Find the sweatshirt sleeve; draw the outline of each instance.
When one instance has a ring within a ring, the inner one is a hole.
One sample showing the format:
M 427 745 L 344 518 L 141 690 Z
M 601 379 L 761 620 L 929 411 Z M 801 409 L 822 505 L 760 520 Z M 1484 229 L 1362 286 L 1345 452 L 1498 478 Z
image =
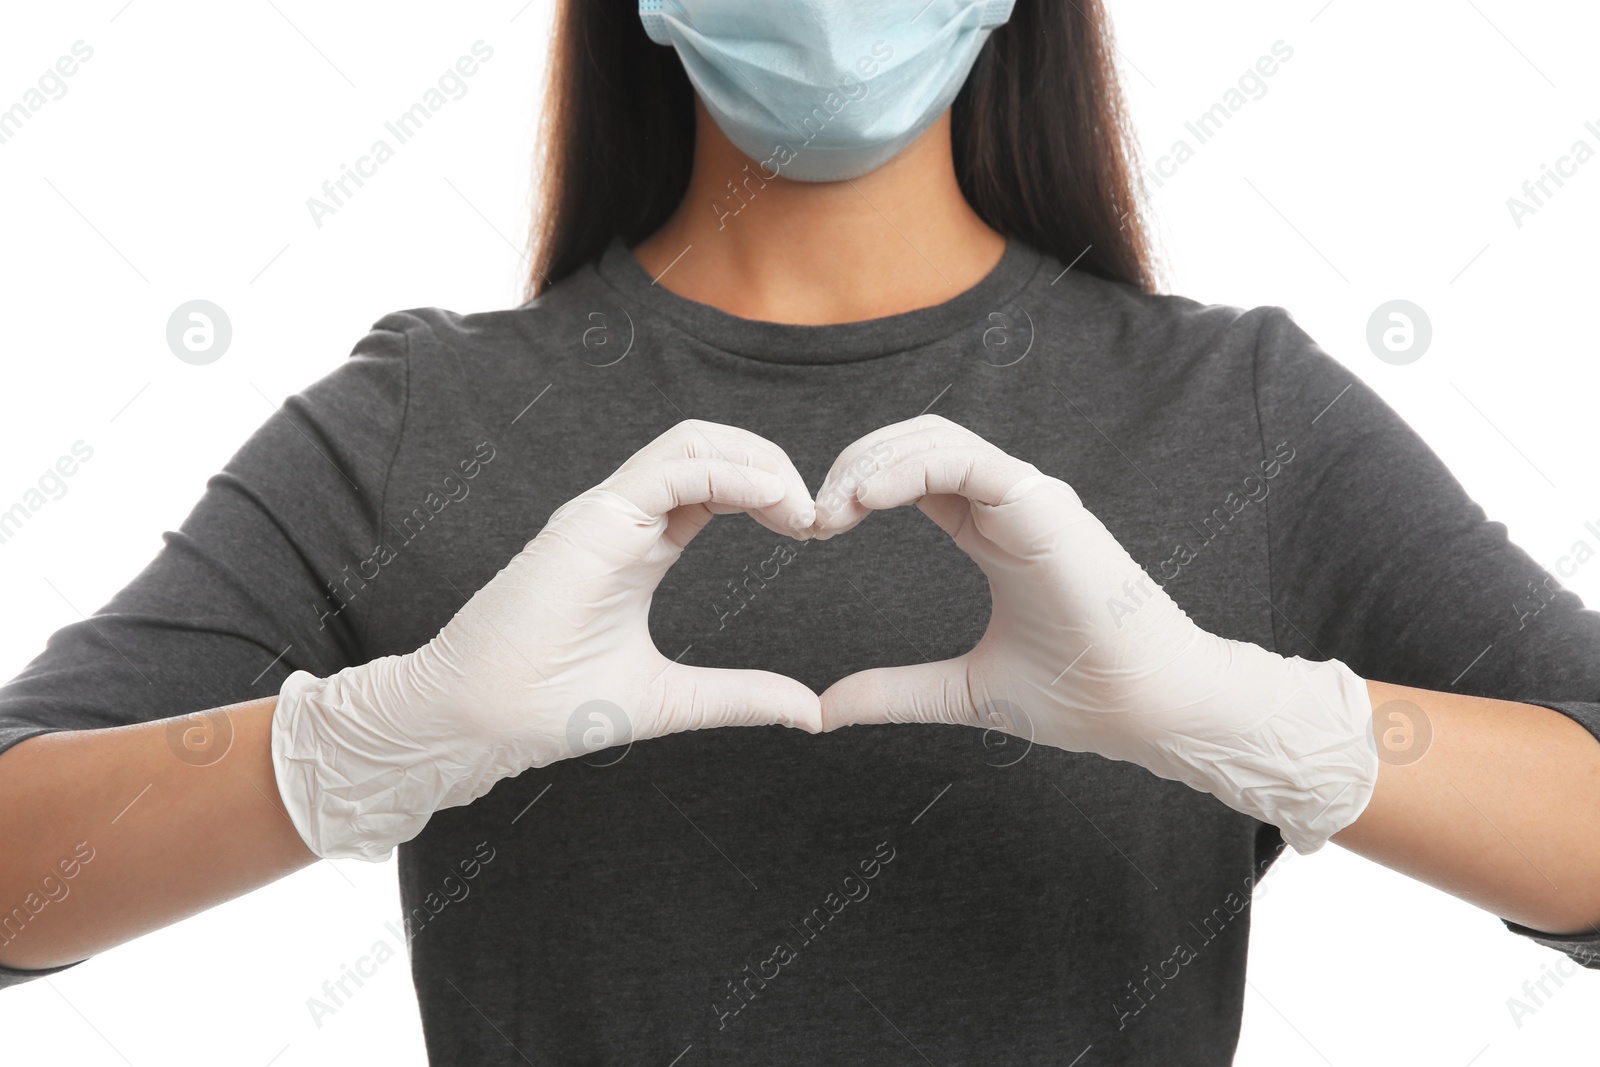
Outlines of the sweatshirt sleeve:
M 39 733 L 112 727 L 179 715 L 273 695 L 297 668 L 322 676 L 364 661 L 372 597 L 353 597 L 339 580 L 369 556 L 378 540 L 387 473 L 402 436 L 407 400 L 410 314 L 394 312 L 377 322 L 335 370 L 285 401 L 207 483 L 203 494 L 177 530 L 163 534 L 163 546 L 138 575 L 92 615 L 52 633 L 40 654 L 0 690 L 0 752 Z M 30 911 L 22 906 L 0 916 L 0 945 L 25 935 Z M 0 967 L 0 988 L 59 970 L 23 971 Z M 49 901 L 30 893 L 42 911 Z
M 1256 397 L 1264 450 L 1286 441 L 1296 450 L 1292 476 L 1275 485 L 1268 500 L 1271 589 L 1277 650 L 1284 655 L 1339 659 L 1364 678 L 1432 690 L 1485 696 L 1549 708 L 1573 719 L 1600 739 L 1600 613 L 1592 610 L 1508 538 L 1504 524 L 1489 520 L 1433 451 L 1372 389 L 1318 347 L 1281 308 L 1265 310 L 1256 353 Z M 1571 936 L 1544 934 L 1502 919 L 1508 929 L 1566 953 L 1584 966 L 1600 968 L 1600 933 Z M 1584 556 L 1600 547 L 1600 533 L 1586 529 Z

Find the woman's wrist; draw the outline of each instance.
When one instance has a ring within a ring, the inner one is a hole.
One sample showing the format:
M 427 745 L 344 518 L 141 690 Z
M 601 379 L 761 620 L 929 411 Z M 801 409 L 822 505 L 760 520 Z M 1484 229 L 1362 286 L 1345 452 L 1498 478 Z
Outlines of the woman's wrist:
M 352 735 L 384 732 L 385 709 L 406 698 L 409 657 L 389 656 L 342 670 L 323 679 L 304 671 L 293 672 L 282 685 L 273 718 L 271 744 L 273 768 L 284 807 L 308 848 L 322 858 L 386 859 L 396 844 L 417 836 L 444 793 L 438 763 L 419 745 L 412 760 L 392 746 L 380 748 L 358 742 Z M 369 753 L 383 752 L 381 760 Z
M 1278 825 L 1287 842 L 1302 854 L 1319 850 L 1328 839 L 1357 820 L 1370 802 L 1377 780 L 1380 762 L 1373 736 L 1371 699 L 1366 682 L 1340 660 L 1312 661 L 1294 657 L 1289 659 L 1294 673 L 1306 682 L 1304 692 L 1287 703 L 1283 714 L 1274 717 L 1272 737 L 1287 746 L 1293 742 L 1303 746 L 1297 794 L 1288 802 Z
M 1256 645 L 1206 635 L 1214 644 L 1206 654 L 1226 666 L 1215 671 L 1221 682 L 1192 705 L 1195 727 L 1156 746 L 1180 767 L 1176 775 L 1147 763 L 1155 773 L 1183 781 L 1214 796 L 1236 810 L 1278 827 L 1287 843 L 1303 854 L 1317 851 L 1331 837 L 1360 817 L 1375 789 L 1379 762 L 1372 736 L 1372 704 L 1366 683 L 1340 660 L 1314 661 L 1278 655 Z

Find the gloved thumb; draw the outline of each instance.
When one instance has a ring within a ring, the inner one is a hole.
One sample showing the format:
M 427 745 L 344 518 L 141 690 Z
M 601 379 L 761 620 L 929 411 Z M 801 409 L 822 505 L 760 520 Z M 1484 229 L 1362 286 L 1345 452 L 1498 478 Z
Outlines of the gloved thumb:
M 823 728 L 830 731 L 843 726 L 911 722 L 977 725 L 977 717 L 967 683 L 967 657 L 958 658 L 914 665 L 869 669 L 849 675 L 830 686 L 821 696 Z
M 822 728 L 821 707 L 817 693 L 798 681 L 782 674 L 758 670 L 705 668 L 672 663 L 664 673 L 663 733 L 728 726 L 784 725 L 817 734 Z

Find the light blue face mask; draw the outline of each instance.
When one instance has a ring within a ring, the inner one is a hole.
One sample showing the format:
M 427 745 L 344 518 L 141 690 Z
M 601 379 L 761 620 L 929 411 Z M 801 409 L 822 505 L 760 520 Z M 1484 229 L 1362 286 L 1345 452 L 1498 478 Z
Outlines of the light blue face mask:
M 836 181 L 861 175 L 883 165 L 921 135 L 954 101 L 988 35 L 1010 18 L 1014 0 L 640 0 L 639 15 L 651 40 L 675 47 L 690 79 L 720 129 L 739 150 L 761 162 L 765 177 L 782 176 L 803 181 Z

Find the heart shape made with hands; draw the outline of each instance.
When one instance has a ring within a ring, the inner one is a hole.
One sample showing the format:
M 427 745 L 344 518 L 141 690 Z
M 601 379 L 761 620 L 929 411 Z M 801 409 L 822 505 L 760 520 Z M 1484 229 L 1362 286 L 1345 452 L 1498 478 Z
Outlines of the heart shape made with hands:
M 682 422 L 637 451 L 603 482 L 556 508 L 539 534 L 466 603 L 430 641 L 408 655 L 380 657 L 321 678 L 296 670 L 284 681 L 273 718 L 272 751 L 280 795 L 303 838 L 318 856 L 376 859 L 419 832 L 434 811 L 471 802 L 507 776 L 593 751 L 584 726 L 595 705 L 618 713 L 627 741 L 717 726 L 785 725 L 814 732 L 859 724 L 921 722 L 992 728 L 1050 746 L 1135 763 L 1280 827 L 1297 851 L 1311 851 L 1361 813 L 1375 783 L 1377 762 L 1366 684 L 1339 661 L 1313 663 L 1215 636 L 1197 627 L 1065 484 L 941 416 L 925 415 L 869 433 L 842 451 L 814 500 L 782 448 L 746 430 L 698 421 Z M 864 670 L 841 679 L 820 695 L 782 673 L 685 665 L 665 658 L 648 634 L 649 605 L 662 577 L 713 515 L 745 511 L 765 527 L 799 539 L 839 537 L 878 510 L 914 504 L 942 528 L 987 576 L 993 604 L 988 628 L 971 651 L 944 661 Z M 1133 599 L 1132 613 L 1107 608 Z

